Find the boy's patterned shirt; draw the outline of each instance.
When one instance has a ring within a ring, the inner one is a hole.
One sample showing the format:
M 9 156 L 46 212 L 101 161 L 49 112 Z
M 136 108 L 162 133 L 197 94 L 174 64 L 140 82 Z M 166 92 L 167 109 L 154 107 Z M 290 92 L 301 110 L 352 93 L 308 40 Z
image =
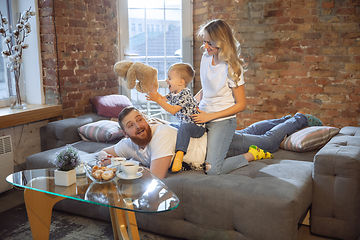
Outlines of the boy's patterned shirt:
M 171 105 L 177 105 L 182 107 L 180 111 L 178 111 L 175 115 L 177 118 L 180 124 L 185 123 L 194 123 L 194 122 L 190 116 L 193 114 L 198 114 L 199 112 L 197 109 L 197 104 L 190 91 L 188 88 L 183 88 L 178 94 L 170 93 L 169 93 L 165 96 Z M 205 127 L 205 123 L 199 123 L 201 124 L 196 124 L 199 126 Z

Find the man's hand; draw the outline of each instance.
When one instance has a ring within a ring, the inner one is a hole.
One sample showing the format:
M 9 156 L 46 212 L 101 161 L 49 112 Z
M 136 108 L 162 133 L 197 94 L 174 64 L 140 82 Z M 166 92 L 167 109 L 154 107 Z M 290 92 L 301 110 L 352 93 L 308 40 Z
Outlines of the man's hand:
M 99 152 L 98 156 L 98 160 L 101 160 L 110 159 L 114 156 L 110 154 L 103 150 Z

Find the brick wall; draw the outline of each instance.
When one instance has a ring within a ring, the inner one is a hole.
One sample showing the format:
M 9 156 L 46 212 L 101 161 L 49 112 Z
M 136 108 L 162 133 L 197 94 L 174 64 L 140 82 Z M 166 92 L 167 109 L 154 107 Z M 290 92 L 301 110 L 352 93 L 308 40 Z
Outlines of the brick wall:
M 242 53 L 248 65 L 248 70 L 245 75 L 247 99 L 247 109 L 238 115 L 238 127 L 242 128 L 256 121 L 277 117 L 302 111 L 318 115 L 325 124 L 342 127 L 347 125 L 360 126 L 360 41 L 359 25 L 360 21 L 360 0 L 284 0 L 280 1 L 260 0 L 194 0 L 194 37 L 199 26 L 207 19 L 222 18 L 232 26 L 237 37 L 242 42 Z M 44 86 L 46 104 L 63 104 L 63 117 L 68 118 L 91 112 L 91 105 L 88 97 L 118 93 L 118 81 L 111 68 L 118 58 L 117 39 L 117 21 L 116 0 L 39 0 L 41 48 L 43 62 Z M 195 93 L 201 88 L 198 72 L 201 56 L 200 50 L 201 40 L 196 38 L 194 48 L 194 66 L 197 72 L 195 84 Z
M 114 94 L 119 92 L 119 84 L 112 68 L 118 58 L 117 43 L 118 45 L 117 26 L 117 0 L 85 0 L 81 1 L 75 0 L 39 0 L 41 48 L 43 73 L 44 77 L 43 80 L 46 104 L 63 104 L 63 117 L 66 118 L 78 116 L 92 111 L 92 107 L 89 101 L 89 97 L 101 95 Z
M 200 25 L 206 20 L 220 18 L 225 20 L 232 26 L 237 37 L 241 42 L 242 54 L 248 65 L 248 70 L 245 75 L 247 100 L 247 109 L 238 115 L 238 127 L 242 128 L 256 121 L 277 117 L 302 111 L 316 115 L 327 125 L 342 127 L 347 125 L 360 126 L 360 33 L 359 29 L 360 17 L 360 0 L 283 0 L 279 1 L 259 0 L 194 0 L 194 37 Z M 201 88 L 199 73 L 201 54 L 200 50 L 201 40 L 195 37 L 194 63 L 197 73 L 195 84 L 195 93 Z

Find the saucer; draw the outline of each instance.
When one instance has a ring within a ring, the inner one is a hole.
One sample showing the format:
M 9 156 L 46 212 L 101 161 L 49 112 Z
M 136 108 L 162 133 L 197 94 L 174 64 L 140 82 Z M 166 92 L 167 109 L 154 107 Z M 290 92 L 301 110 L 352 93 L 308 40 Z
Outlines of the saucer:
M 82 175 L 86 173 L 85 170 L 84 165 L 81 164 L 80 166 L 76 167 L 76 175 Z
M 127 175 L 123 172 L 120 173 L 116 175 L 118 176 L 118 177 L 122 179 L 128 180 L 135 179 L 142 177 L 143 174 L 140 172 L 138 172 L 135 176 L 131 177 L 125 176 Z
M 120 165 L 126 161 L 126 158 L 118 157 L 114 157 L 111 159 L 111 163 L 110 166 L 115 167 L 119 165 Z
M 110 168 L 119 168 L 120 170 L 121 165 L 120 161 L 119 163 L 111 164 L 106 167 Z

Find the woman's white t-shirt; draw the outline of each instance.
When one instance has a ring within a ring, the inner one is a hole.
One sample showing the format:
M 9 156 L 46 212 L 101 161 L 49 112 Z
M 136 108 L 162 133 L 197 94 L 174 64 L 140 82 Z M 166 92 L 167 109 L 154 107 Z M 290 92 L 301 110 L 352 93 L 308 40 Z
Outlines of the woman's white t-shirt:
M 204 53 L 201 60 L 200 71 L 200 76 L 203 92 L 203 97 L 199 105 L 199 109 L 208 113 L 217 112 L 228 108 L 235 105 L 235 100 L 232 92 L 232 88 L 237 86 L 235 82 L 228 75 L 228 64 L 222 62 L 214 66 L 212 63 L 213 56 Z M 239 80 L 238 85 L 239 86 L 244 84 L 244 78 L 242 73 Z M 214 120 L 212 121 L 217 121 L 235 117 L 236 115 L 223 118 Z

